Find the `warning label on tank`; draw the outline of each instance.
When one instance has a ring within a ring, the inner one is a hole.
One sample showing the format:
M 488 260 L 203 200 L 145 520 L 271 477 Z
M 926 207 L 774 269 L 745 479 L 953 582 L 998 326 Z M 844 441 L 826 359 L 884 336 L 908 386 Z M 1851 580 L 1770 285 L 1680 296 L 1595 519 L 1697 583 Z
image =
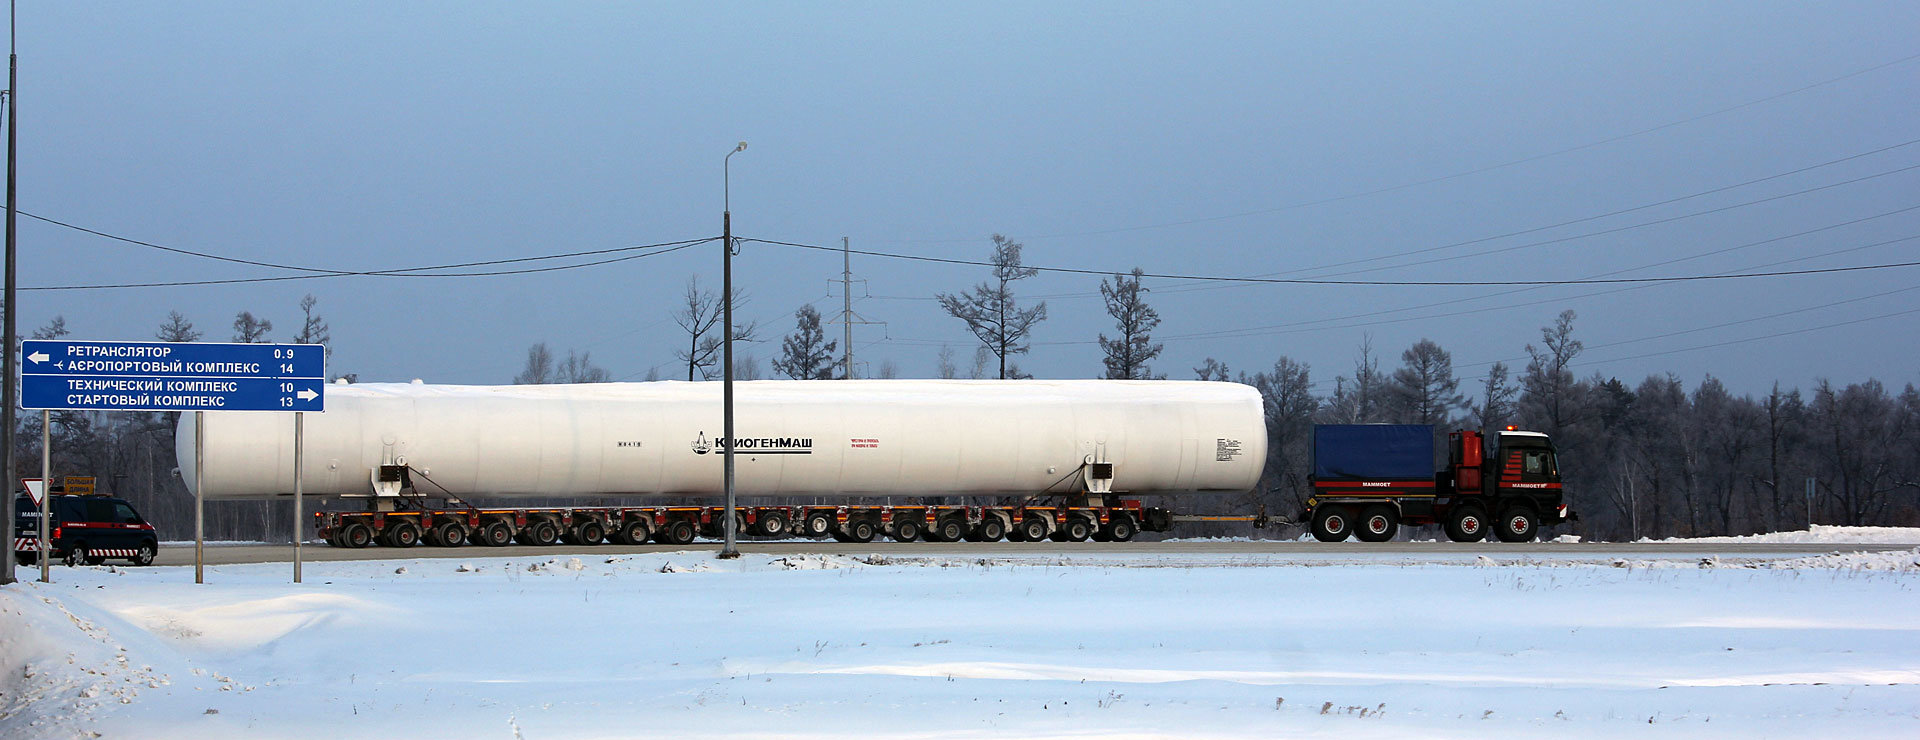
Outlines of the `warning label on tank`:
M 880 440 L 876 438 L 854 438 L 849 440 L 851 448 L 878 448 Z
M 1242 444 L 1240 440 L 1219 438 L 1216 444 L 1216 462 L 1230 462 L 1243 454 Z

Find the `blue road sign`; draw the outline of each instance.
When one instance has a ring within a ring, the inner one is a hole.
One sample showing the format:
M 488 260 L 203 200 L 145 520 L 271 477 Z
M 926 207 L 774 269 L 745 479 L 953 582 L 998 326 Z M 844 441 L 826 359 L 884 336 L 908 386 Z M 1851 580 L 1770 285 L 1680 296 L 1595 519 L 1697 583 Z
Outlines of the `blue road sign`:
M 22 346 L 21 407 L 34 410 L 257 411 L 324 411 L 326 350 L 322 345 L 67 341 L 63 340 L 27 340 Z

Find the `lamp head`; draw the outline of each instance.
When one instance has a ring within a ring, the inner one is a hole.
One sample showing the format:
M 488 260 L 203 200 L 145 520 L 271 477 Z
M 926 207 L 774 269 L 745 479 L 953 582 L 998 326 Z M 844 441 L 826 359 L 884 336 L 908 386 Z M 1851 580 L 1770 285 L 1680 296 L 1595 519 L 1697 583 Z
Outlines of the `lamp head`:
M 734 151 L 735 153 L 743 151 L 747 148 L 748 144 L 744 141 L 739 142 Z

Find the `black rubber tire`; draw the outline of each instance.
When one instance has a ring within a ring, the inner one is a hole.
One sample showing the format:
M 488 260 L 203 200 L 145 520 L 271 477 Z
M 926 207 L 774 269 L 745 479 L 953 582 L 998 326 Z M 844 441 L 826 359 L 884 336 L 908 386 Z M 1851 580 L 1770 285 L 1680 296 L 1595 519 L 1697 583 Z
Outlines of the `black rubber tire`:
M 418 526 L 408 522 L 403 522 L 389 527 L 386 537 L 389 545 L 398 548 L 409 548 L 419 544 L 421 536 Z
M 1115 515 L 1110 520 L 1108 524 L 1103 530 L 1108 540 L 1115 542 L 1125 542 L 1131 540 L 1139 531 L 1131 516 L 1123 515 Z
M 1445 525 L 1446 536 L 1453 542 L 1479 542 L 1487 537 L 1487 519 L 1484 510 L 1476 505 L 1472 506 L 1459 506 L 1450 510 Z
M 76 543 L 68 548 L 62 561 L 62 564 L 68 567 L 73 567 L 78 565 L 83 562 L 87 557 L 86 553 L 87 549 L 84 543 Z
M 1532 541 L 1537 536 L 1538 516 L 1529 506 L 1508 507 L 1495 524 L 1494 531 L 1500 541 L 1510 543 L 1519 543 Z
M 1340 542 L 1346 540 L 1352 533 L 1353 516 L 1345 508 L 1337 506 L 1319 506 L 1314 509 L 1311 520 L 1311 531 L 1316 540 L 1323 542 Z
M 1083 542 L 1090 539 L 1095 528 L 1088 520 L 1082 517 L 1069 517 L 1054 534 L 1055 541 L 1066 542 Z
M 789 521 L 786 513 L 776 512 L 764 512 L 756 523 L 752 533 L 762 536 L 769 537 L 785 536 Z
M 603 525 L 596 520 L 589 520 L 574 526 L 573 536 L 578 544 L 589 546 L 596 546 L 604 543 L 606 533 Z
M 969 532 L 970 527 L 964 519 L 954 516 L 940 518 L 935 524 L 934 528 L 929 531 L 929 539 L 941 542 L 958 542 L 963 540 Z
M 334 529 L 327 534 L 323 539 L 328 546 L 339 548 L 344 546 L 339 541 L 339 533 L 338 529 Z
M 845 526 L 847 539 L 853 543 L 868 543 L 872 541 L 877 533 L 877 528 L 872 521 L 865 519 L 851 521 Z
M 626 521 L 613 535 L 614 541 L 619 544 L 628 545 L 638 545 L 643 544 L 651 537 L 651 528 L 648 522 L 637 519 Z
M 467 528 L 456 522 L 445 522 L 431 529 L 428 538 L 429 543 L 439 547 L 460 547 L 466 544 L 468 537 Z
M 1047 521 L 1039 517 L 1028 517 L 1022 521 L 1019 530 L 1024 541 L 1037 542 L 1047 539 L 1048 535 L 1048 526 Z
M 1004 538 L 1007 533 L 1003 522 L 998 516 L 986 516 L 976 530 L 976 540 L 983 542 L 994 542 Z
M 684 519 L 680 519 L 670 522 L 664 526 L 658 534 L 664 544 L 677 545 L 684 545 L 691 544 L 697 535 L 697 530 L 693 523 Z
M 920 538 L 921 523 L 913 519 L 904 519 L 894 522 L 894 530 L 891 536 L 896 542 L 911 542 Z
M 1392 507 L 1384 504 L 1374 504 L 1363 509 L 1354 530 L 1357 537 L 1363 542 L 1378 543 L 1391 541 L 1397 533 L 1399 526 L 1398 515 Z
M 352 549 L 361 549 L 373 544 L 374 536 L 370 527 L 363 522 L 353 522 L 345 526 L 338 537 L 343 546 Z
M 483 524 L 471 534 L 470 540 L 475 544 L 488 547 L 503 547 L 510 543 L 514 536 L 511 525 L 505 521 L 496 519 Z
M 523 532 L 529 545 L 542 547 L 551 546 L 557 543 L 560 537 L 560 526 L 550 519 L 539 519 L 530 523 Z
M 130 559 L 131 565 L 142 567 L 151 566 L 157 556 L 157 543 L 150 541 L 144 541 L 136 548 L 135 553 Z
M 833 512 L 825 511 L 815 511 L 808 514 L 803 521 L 803 536 L 814 538 L 820 538 L 830 536 L 835 530 L 835 516 Z

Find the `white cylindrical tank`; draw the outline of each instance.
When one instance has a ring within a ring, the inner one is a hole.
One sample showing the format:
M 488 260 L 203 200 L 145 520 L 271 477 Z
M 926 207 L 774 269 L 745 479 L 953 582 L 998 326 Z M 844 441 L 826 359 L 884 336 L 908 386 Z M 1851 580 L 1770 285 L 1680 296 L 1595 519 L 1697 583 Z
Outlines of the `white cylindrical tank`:
M 1078 380 L 1074 381 L 849 380 L 736 382 L 736 489 L 741 495 L 908 496 L 953 494 L 1013 495 L 1080 490 L 1077 472 L 1086 460 L 1113 463 L 1113 491 L 1130 493 L 1245 492 L 1257 484 L 1267 452 L 1261 396 L 1249 386 L 1224 382 Z M 306 413 L 304 491 L 313 495 L 370 495 L 373 472 L 382 464 L 410 466 L 417 491 L 432 496 L 445 490 L 459 496 L 708 496 L 723 493 L 721 383 L 649 382 L 564 385 L 468 386 L 407 384 L 327 385 L 324 413 Z M 207 498 L 268 498 L 292 493 L 294 444 L 291 413 L 206 413 Z M 194 466 L 195 414 L 182 413 L 177 438 L 181 474 L 191 490 L 202 478 Z

